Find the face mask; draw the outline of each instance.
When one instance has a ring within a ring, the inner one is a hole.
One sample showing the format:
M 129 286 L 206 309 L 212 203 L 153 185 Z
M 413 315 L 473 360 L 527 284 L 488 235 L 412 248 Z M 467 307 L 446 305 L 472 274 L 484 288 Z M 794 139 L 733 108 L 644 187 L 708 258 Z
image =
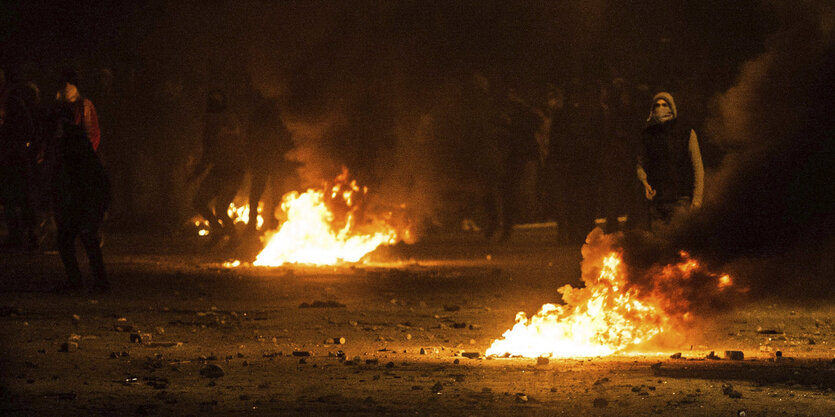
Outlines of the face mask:
M 654 106 L 652 112 L 652 117 L 656 122 L 661 123 L 671 120 L 673 116 L 671 108 L 668 106 Z

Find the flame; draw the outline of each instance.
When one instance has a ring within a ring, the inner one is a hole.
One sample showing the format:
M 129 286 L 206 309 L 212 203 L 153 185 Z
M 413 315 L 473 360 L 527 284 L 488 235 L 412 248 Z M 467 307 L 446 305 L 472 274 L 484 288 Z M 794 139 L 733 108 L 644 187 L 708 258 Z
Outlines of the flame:
M 717 285 L 719 290 L 724 290 L 729 287 L 733 285 L 733 281 L 731 277 L 729 275 L 725 274 L 720 277 Z
M 227 215 L 232 219 L 235 224 L 239 223 L 248 224 L 249 222 L 250 208 L 248 203 L 241 206 L 236 206 L 234 202 L 232 202 L 227 209 Z M 264 206 L 262 201 L 258 203 L 256 221 L 257 221 L 256 228 L 260 230 L 264 223 L 264 220 L 261 214 Z
M 609 355 L 649 340 L 667 329 L 669 321 L 665 314 L 655 305 L 640 300 L 636 289 L 625 290 L 620 254 L 612 252 L 604 260 L 599 275 L 583 289 L 574 289 L 569 284 L 559 289 L 566 301 L 576 297 L 585 298 L 585 302 L 575 306 L 547 304 L 535 315 L 528 320 L 524 312 L 517 313 L 515 326 L 503 334 L 503 339 L 494 341 L 486 355 L 516 355 L 528 357 L 584 357 Z
M 356 262 L 382 244 L 395 244 L 399 236 L 394 229 L 382 222 L 375 222 L 363 230 L 371 229 L 369 234 L 359 231 L 357 226 L 360 209 L 358 202 L 367 192 L 367 188 L 358 186 L 355 180 L 348 182 L 347 169 L 337 178 L 334 185 L 320 190 L 310 189 L 303 193 L 293 192 L 287 194 L 282 198 L 281 209 L 285 214 L 287 219 L 276 233 L 268 237 L 268 243 L 257 257 L 253 265 L 260 266 L 278 266 L 288 263 L 323 264 L 335 264 L 341 262 Z
M 546 304 L 530 319 L 522 312 L 517 313 L 515 325 L 492 343 L 486 354 L 499 356 L 550 357 L 583 357 L 604 356 L 636 350 L 659 335 L 674 329 L 676 325 L 693 321 L 692 307 L 682 289 L 686 281 L 699 284 L 713 281 L 720 292 L 734 285 L 728 274 L 719 276 L 702 270 L 701 264 L 682 251 L 678 262 L 648 271 L 640 286 L 630 282 L 622 257 L 622 250 L 612 249 L 613 237 L 597 230 L 587 237 L 588 243 L 583 249 L 584 260 L 583 265 L 585 288 L 577 289 L 567 285 L 559 289 L 565 305 Z

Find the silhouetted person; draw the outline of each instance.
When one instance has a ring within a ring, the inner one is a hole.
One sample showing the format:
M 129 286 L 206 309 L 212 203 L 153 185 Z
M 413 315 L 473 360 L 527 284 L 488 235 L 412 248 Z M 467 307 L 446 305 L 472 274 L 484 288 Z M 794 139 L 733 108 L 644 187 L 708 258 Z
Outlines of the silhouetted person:
M 48 149 L 50 154 L 54 218 L 57 228 L 57 244 L 67 275 L 70 289 L 80 289 L 83 285 L 75 250 L 75 239 L 80 238 L 89 259 L 90 270 L 94 278 L 92 288 L 95 292 L 109 290 L 102 253 L 100 247 L 99 229 L 110 201 L 110 189 L 108 177 L 94 149 L 99 139 L 91 140 L 89 132 L 98 132 L 97 126 L 87 126 L 95 120 L 92 104 L 78 95 L 77 76 L 74 71 L 63 71 L 62 76 L 63 89 L 57 94 L 57 102 L 52 114 L 54 129 Z
M 605 226 L 605 233 L 611 233 L 625 229 L 626 223 L 633 215 L 632 202 L 638 182 L 634 176 L 635 168 L 634 164 L 637 150 L 637 135 L 639 127 L 635 127 L 634 116 L 632 112 L 631 93 L 623 79 L 617 78 L 607 90 L 606 101 L 606 120 L 599 161 L 599 170 L 601 177 L 599 201 L 601 205 L 602 213 L 606 221 Z
M 677 211 L 689 208 L 699 208 L 702 203 L 704 179 L 704 173 L 699 145 L 695 131 L 679 120 L 676 106 L 672 96 L 664 91 L 653 96 L 652 107 L 647 126 L 642 133 L 637 166 L 637 174 L 644 187 L 645 196 L 650 202 L 650 214 L 653 230 L 661 223 L 668 222 Z
M 569 195 L 567 168 L 569 153 L 567 148 L 568 134 L 567 128 L 569 121 L 567 115 L 565 91 L 557 86 L 553 91 L 553 96 L 549 96 L 550 121 L 547 144 L 548 148 L 544 164 L 543 191 L 544 209 L 547 217 L 557 221 L 558 229 L 558 243 L 568 243 L 568 235 L 565 231 L 568 223 L 567 210 L 567 203 Z
M 501 231 L 499 239 L 503 241 L 508 239 L 512 231 L 512 226 L 520 221 L 523 210 L 522 203 L 522 182 L 526 167 L 533 165 L 534 169 L 538 168 L 539 151 L 535 136 L 540 123 L 539 117 L 523 99 L 516 94 L 515 90 L 511 89 L 508 93 L 507 97 L 502 103 L 505 110 L 501 115 L 503 123 L 499 131 L 499 148 L 503 158 L 503 168 L 499 181 L 501 220 Z
M 34 249 L 37 245 L 37 238 L 35 233 L 36 219 L 34 207 L 33 188 L 35 161 L 35 153 L 41 142 L 38 128 L 37 95 L 34 85 L 13 77 L 7 85 L 4 73 L 0 73 L 0 203 L 3 207 L 8 233 L 7 240 L 2 247 Z
M 202 156 L 192 176 L 198 176 L 208 169 L 208 173 L 200 184 L 194 199 L 194 207 L 199 214 L 209 221 L 211 241 L 216 242 L 226 236 L 234 240 L 236 236 L 233 221 L 227 213 L 227 208 L 234 198 L 245 174 L 246 157 L 245 150 L 246 143 L 242 139 L 240 123 L 236 115 L 229 111 L 225 94 L 215 89 L 208 96 L 207 103 Z
M 252 112 L 247 134 L 249 142 L 247 151 L 252 184 L 250 188 L 248 229 L 254 231 L 257 226 L 258 206 L 269 181 L 276 187 L 278 182 L 276 177 L 288 174 L 288 170 L 295 169 L 294 165 L 284 159 L 284 155 L 294 147 L 290 133 L 282 121 L 277 99 L 265 97 L 259 94 Z M 265 223 L 262 230 L 275 228 L 277 224 L 274 214 L 276 199 L 269 199 L 271 204 L 265 205 L 262 215 Z
M 577 78 L 571 82 L 567 109 L 566 136 L 558 156 L 564 164 L 559 173 L 564 176 L 565 188 L 562 197 L 563 201 L 562 208 L 565 212 L 566 225 L 558 224 L 558 232 L 565 237 L 560 239 L 567 243 L 582 244 L 586 235 L 593 228 L 596 211 L 600 173 L 598 169 L 598 158 L 601 151 L 600 142 L 603 135 L 603 112 L 599 87 L 589 83 L 583 84 Z

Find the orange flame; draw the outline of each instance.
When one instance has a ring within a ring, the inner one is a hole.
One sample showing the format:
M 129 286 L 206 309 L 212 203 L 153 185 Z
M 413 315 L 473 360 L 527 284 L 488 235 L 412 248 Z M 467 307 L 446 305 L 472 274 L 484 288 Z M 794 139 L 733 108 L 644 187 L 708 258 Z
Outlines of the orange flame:
M 731 277 L 727 274 L 720 277 L 701 271 L 699 263 L 683 251 L 680 262 L 649 272 L 651 285 L 639 288 L 629 282 L 620 251 L 612 248 L 613 238 L 598 229 L 589 235 L 587 244 L 583 249 L 584 261 L 583 265 L 585 288 L 577 289 L 567 285 L 559 289 L 565 305 L 546 304 L 529 320 L 523 311 L 516 315 L 516 324 L 504 333 L 501 339 L 495 340 L 485 354 L 498 356 L 551 357 L 583 357 L 604 356 L 638 349 L 662 333 L 671 331 L 676 323 L 685 323 L 693 318 L 686 300 L 675 300 L 678 294 L 666 290 L 694 277 L 696 272 L 700 272 L 699 278 L 714 281 L 720 291 L 734 285 Z
M 287 218 L 278 231 L 268 237 L 268 243 L 257 257 L 253 265 L 260 266 L 278 266 L 288 263 L 297 263 L 327 265 L 342 262 L 356 262 L 380 245 L 397 243 L 398 235 L 395 229 L 380 221 L 374 222 L 370 225 L 364 225 L 363 230 L 371 233 L 364 233 L 358 230 L 359 207 L 357 201 L 367 192 L 367 188 L 358 186 L 355 180 L 348 183 L 347 169 L 336 179 L 336 184 L 330 188 L 327 196 L 324 190 L 308 189 L 305 193 L 292 192 L 285 195 L 282 200 L 281 207 Z

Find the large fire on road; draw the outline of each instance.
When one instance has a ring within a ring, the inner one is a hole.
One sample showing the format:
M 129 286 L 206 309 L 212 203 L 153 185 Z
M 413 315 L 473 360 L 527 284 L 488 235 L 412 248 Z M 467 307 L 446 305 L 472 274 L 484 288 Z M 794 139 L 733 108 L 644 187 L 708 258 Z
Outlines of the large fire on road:
M 686 281 L 694 280 L 708 292 L 724 293 L 732 291 L 733 281 L 728 274 L 718 275 L 705 270 L 685 252 L 681 252 L 679 262 L 648 271 L 648 286 L 631 285 L 620 250 L 613 247 L 614 237 L 596 229 L 590 236 L 584 249 L 583 276 L 585 288 L 574 288 L 567 284 L 559 290 L 566 305 L 546 304 L 529 320 L 523 311 L 516 315 L 516 324 L 504 333 L 502 339 L 494 340 L 486 355 L 559 358 L 572 357 L 595 357 L 640 350 L 660 334 L 675 331 L 679 326 L 693 320 L 692 307 L 678 288 L 683 288 Z
M 267 243 L 254 262 L 254 266 L 280 266 L 287 263 L 329 265 L 341 262 L 356 262 L 380 245 L 397 243 L 398 232 L 383 220 L 361 222 L 362 212 L 360 201 L 367 192 L 367 188 L 359 186 L 355 180 L 348 181 L 348 173 L 346 169 L 335 181 L 332 186 L 321 189 L 308 189 L 305 193 L 291 192 L 282 197 L 281 209 L 285 214 L 287 219 L 274 234 L 267 236 Z

